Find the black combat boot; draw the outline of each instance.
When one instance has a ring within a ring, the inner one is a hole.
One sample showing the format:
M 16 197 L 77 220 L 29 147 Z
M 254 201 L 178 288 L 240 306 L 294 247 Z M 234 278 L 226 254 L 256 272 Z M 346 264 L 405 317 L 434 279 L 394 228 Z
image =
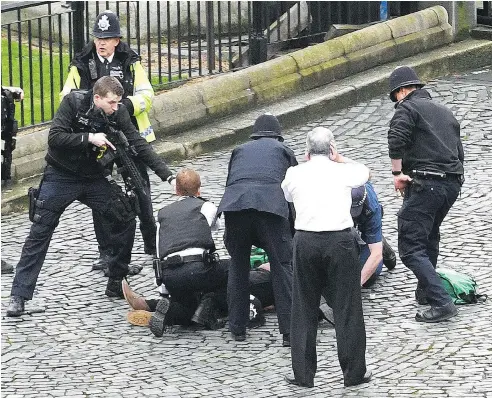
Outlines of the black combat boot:
M 161 337 L 164 333 L 166 325 L 166 316 L 170 306 L 170 301 L 166 298 L 161 298 L 157 304 L 156 310 L 150 319 L 149 324 L 150 329 L 153 334 L 157 337 Z
M 394 251 L 384 237 L 383 237 L 382 241 L 383 245 L 383 263 L 387 268 L 389 270 L 393 270 L 396 266 L 396 255 Z
M 25 299 L 23 297 L 14 295 L 12 296 L 11 296 L 9 305 L 6 313 L 7 317 L 17 317 L 21 316 L 24 312 L 24 303 Z
M 109 255 L 105 253 L 101 253 L 99 258 L 95 261 L 94 262 L 92 266 L 92 270 L 104 270 L 108 268 L 109 264 L 110 257 Z
M 196 323 L 204 326 L 208 329 L 212 330 L 216 330 L 221 328 L 226 324 L 222 321 L 219 321 L 217 317 L 217 313 L 213 297 L 209 295 L 205 295 L 202 299 L 191 320 Z
M 124 299 L 124 296 L 122 288 L 122 282 L 123 278 L 109 278 L 108 281 L 105 293 L 108 297 L 120 298 Z
M 139 274 L 143 268 L 143 266 L 139 265 L 128 265 L 128 272 L 127 276 L 133 276 Z M 105 277 L 109 277 L 109 269 L 108 267 L 104 269 L 104 275 Z

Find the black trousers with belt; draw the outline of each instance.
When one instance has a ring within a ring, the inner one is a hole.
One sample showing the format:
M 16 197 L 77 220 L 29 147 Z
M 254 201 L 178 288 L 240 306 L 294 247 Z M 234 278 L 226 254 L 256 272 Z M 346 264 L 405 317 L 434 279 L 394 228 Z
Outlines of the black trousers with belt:
M 317 366 L 316 340 L 318 321 L 318 310 L 321 294 L 325 287 L 329 295 L 328 299 L 333 305 L 335 327 L 339 361 L 345 382 L 350 383 L 360 381 L 366 372 L 365 350 L 366 346 L 366 335 L 362 307 L 360 281 L 359 249 L 353 234 L 348 230 L 328 232 L 316 232 L 296 231 L 293 243 L 293 263 L 294 267 L 292 301 L 291 346 L 292 364 L 295 377 L 300 383 L 313 384 Z
M 198 305 L 202 295 L 208 293 L 213 293 L 224 296 L 227 284 L 227 276 L 229 265 L 229 260 L 221 260 L 212 264 L 205 264 L 202 262 L 192 262 L 168 268 L 163 271 L 163 281 L 171 296 L 171 305 L 166 317 L 166 323 L 171 324 L 188 325 L 192 324 L 191 319 Z
M 235 334 L 244 334 L 249 320 L 249 289 L 248 278 L 250 270 L 250 258 L 252 245 L 263 248 L 267 253 L 270 263 L 271 276 L 280 333 L 289 335 L 290 329 L 292 294 L 292 237 L 289 220 L 270 213 L 253 210 L 245 210 L 236 212 L 225 212 L 225 231 L 224 243 L 231 257 L 231 266 L 229 270 L 227 290 L 227 297 L 229 313 L 229 327 L 231 332 Z
M 404 201 L 398 215 L 398 242 L 399 254 L 403 264 L 413 272 L 418 280 L 418 287 L 424 291 L 430 305 L 440 307 L 453 301 L 444 288 L 438 275 L 435 270 L 439 253 L 440 227 L 445 217 L 459 195 L 461 185 L 457 176 L 444 179 L 422 179 L 415 177 L 411 184 L 406 188 Z

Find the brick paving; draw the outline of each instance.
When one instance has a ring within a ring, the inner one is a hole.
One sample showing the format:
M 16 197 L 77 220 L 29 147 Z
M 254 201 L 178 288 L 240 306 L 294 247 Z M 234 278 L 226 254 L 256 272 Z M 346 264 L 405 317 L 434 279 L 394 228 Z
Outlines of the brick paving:
M 89 267 L 97 254 L 90 209 L 74 203 L 64 214 L 55 233 L 39 279 L 33 301 L 28 302 L 26 309 L 45 308 L 45 313 L 22 316 L 17 319 L 4 317 L 12 280 L 12 275 L 2 275 L 1 388 L 3 397 L 153 397 L 329 397 L 492 397 L 492 336 L 491 303 L 461 306 L 459 315 L 451 321 L 438 324 L 419 324 L 412 319 L 419 308 L 412 295 L 417 281 L 399 261 L 393 272 L 385 270 L 373 288 L 362 290 L 367 334 L 367 361 L 374 374 L 373 382 L 363 386 L 344 388 L 336 353 L 335 331 L 328 323 L 320 323 L 318 335 L 318 369 L 313 390 L 286 385 L 282 376 L 290 371 L 290 349 L 282 347 L 274 313 L 268 313 L 265 327 L 250 331 L 246 342 L 233 342 L 226 328 L 216 331 L 176 327 L 161 338 L 154 337 L 148 329 L 132 326 L 126 322 L 127 304 L 122 300 L 108 299 L 104 294 L 106 281 L 101 272 L 92 272 Z M 467 272 L 475 277 L 482 292 L 492 293 L 490 228 L 492 224 L 492 68 L 485 69 L 435 80 L 427 86 L 435 99 L 450 106 L 461 124 L 466 161 L 466 180 L 460 197 L 443 224 L 439 265 Z M 393 190 L 386 140 L 387 127 L 394 110 L 387 97 L 381 96 L 284 132 L 286 143 L 294 149 L 299 161 L 303 161 L 305 133 L 317 125 L 330 127 L 335 133 L 341 153 L 367 164 L 372 169 L 372 180 L 385 210 L 383 224 L 385 236 L 396 250 L 396 216 L 401 200 Z M 231 147 L 173 165 L 175 171 L 184 166 L 195 168 L 202 176 L 202 194 L 218 204 L 223 191 Z M 15 262 L 19 259 L 22 245 L 30 227 L 27 214 L 2 216 L 2 258 Z M 133 289 L 150 296 L 155 295 L 150 257 L 144 254 L 141 237 L 138 232 L 132 262 L 144 265 L 143 273 L 130 279 Z M 169 185 L 152 176 L 155 209 L 174 200 Z M 222 230 L 215 237 L 221 253 L 226 256 L 222 241 Z

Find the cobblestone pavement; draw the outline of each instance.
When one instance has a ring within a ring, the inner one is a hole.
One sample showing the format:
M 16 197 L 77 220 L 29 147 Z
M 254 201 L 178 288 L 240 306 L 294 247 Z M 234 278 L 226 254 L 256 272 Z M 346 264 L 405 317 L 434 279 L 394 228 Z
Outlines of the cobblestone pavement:
M 433 325 L 416 323 L 413 318 L 418 306 L 413 297 L 416 279 L 400 262 L 392 272 L 384 271 L 375 288 L 362 290 L 367 334 L 367 361 L 374 374 L 373 382 L 364 386 L 344 388 L 337 358 L 334 328 L 321 322 L 318 335 L 318 370 L 314 389 L 304 389 L 287 385 L 282 376 L 290 371 L 290 350 L 282 347 L 274 313 L 269 313 L 264 327 L 250 331 L 247 342 L 233 342 L 226 329 L 211 331 L 178 327 L 157 339 L 147 329 L 132 326 L 125 321 L 127 306 L 123 300 L 108 299 L 104 294 L 106 281 L 101 272 L 91 272 L 90 265 L 97 255 L 90 210 L 74 203 L 63 216 L 54 237 L 37 285 L 34 300 L 27 303 L 27 309 L 46 308 L 44 313 L 24 316 L 18 319 L 2 318 L 2 347 L 1 384 L 3 397 L 49 397 L 53 396 L 92 397 L 300 397 L 305 396 L 410 397 L 492 397 L 492 335 L 491 302 L 460 307 L 460 314 L 451 321 Z M 435 98 L 451 107 L 461 124 L 466 157 L 466 181 L 460 197 L 444 222 L 442 232 L 440 265 L 467 272 L 476 278 L 482 292 L 492 294 L 490 229 L 492 221 L 492 73 L 491 68 L 432 81 L 428 86 Z M 396 248 L 396 214 L 401 202 L 393 190 L 386 140 L 387 127 L 394 110 L 386 96 L 381 96 L 285 132 L 286 143 L 294 148 L 299 160 L 303 160 L 305 133 L 317 125 L 333 128 L 341 153 L 365 163 L 372 169 L 374 184 L 385 209 L 384 231 L 390 243 Z M 231 148 L 174 165 L 175 171 L 184 166 L 193 167 L 202 174 L 203 195 L 218 204 L 223 190 Z M 2 257 L 17 261 L 30 226 L 26 213 L 2 217 Z M 131 278 L 131 284 L 138 292 L 154 295 L 153 274 L 150 258 L 143 254 L 143 244 L 138 234 L 134 250 L 134 263 L 146 266 L 141 274 Z M 169 185 L 152 176 L 155 209 L 173 200 Z M 7 305 L 12 276 L 1 277 L 3 316 Z M 222 230 L 215 236 L 223 253 Z

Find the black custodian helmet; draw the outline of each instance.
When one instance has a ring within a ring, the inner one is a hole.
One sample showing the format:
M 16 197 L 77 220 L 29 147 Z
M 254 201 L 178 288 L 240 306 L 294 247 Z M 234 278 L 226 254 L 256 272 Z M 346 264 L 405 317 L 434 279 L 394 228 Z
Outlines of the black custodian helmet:
M 400 66 L 395 69 L 391 74 L 389 79 L 390 95 L 389 93 L 390 99 L 394 102 L 396 102 L 395 92 L 399 89 L 406 86 L 410 86 L 414 85 L 420 88 L 426 85 L 420 81 L 414 69 L 408 66 Z
M 253 133 L 249 138 L 254 139 L 265 137 L 277 138 L 281 142 L 285 141 L 281 135 L 281 126 L 277 118 L 273 114 L 267 113 L 262 115 L 257 118 L 253 127 Z
M 93 29 L 93 35 L 98 38 L 121 38 L 122 36 L 120 30 L 120 23 L 117 15 L 113 11 L 107 10 L 100 13 L 96 18 Z

